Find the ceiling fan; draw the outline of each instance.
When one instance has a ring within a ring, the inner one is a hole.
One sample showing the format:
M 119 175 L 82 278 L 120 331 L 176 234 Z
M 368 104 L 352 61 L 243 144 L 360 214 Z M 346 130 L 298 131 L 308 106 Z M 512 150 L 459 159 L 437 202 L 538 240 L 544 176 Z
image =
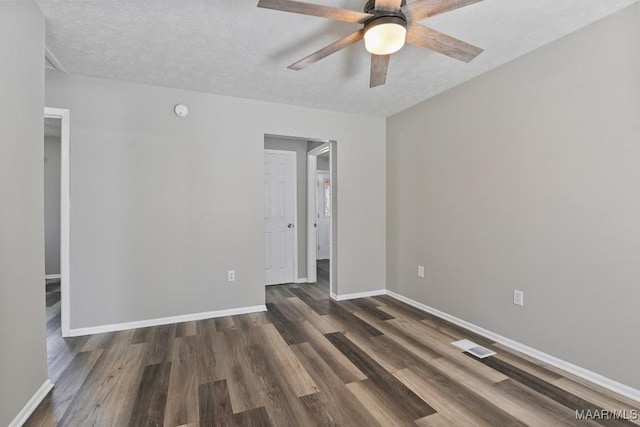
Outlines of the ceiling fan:
M 370 84 L 371 88 L 385 84 L 390 54 L 399 51 L 406 42 L 429 49 L 468 63 L 484 50 L 457 39 L 419 24 L 421 20 L 481 1 L 482 0 L 416 0 L 407 4 L 405 0 L 368 0 L 361 12 L 290 0 L 259 0 L 258 7 L 314 16 L 352 23 L 363 24 L 363 28 L 346 36 L 293 64 L 287 68 L 294 70 L 300 70 L 340 50 L 364 39 L 366 50 L 371 53 L 371 61 Z

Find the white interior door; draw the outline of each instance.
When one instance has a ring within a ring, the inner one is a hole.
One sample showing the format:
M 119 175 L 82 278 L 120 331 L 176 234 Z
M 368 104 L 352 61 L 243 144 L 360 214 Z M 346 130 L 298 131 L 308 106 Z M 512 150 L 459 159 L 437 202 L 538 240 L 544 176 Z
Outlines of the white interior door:
M 321 260 L 330 258 L 331 208 L 331 192 L 330 177 L 328 172 L 318 172 L 317 175 L 317 217 L 317 259 Z
M 264 170 L 265 200 L 265 229 L 264 233 L 265 241 L 265 273 L 266 285 L 292 283 L 294 280 L 295 212 L 296 152 L 265 150 Z

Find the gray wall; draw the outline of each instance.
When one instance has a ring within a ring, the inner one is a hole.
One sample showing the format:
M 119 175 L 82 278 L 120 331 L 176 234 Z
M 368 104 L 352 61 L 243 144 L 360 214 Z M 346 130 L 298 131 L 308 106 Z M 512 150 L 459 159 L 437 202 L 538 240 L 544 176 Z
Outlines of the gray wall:
M 320 171 L 329 171 L 330 167 L 330 164 L 328 154 L 327 155 L 319 156 L 317 158 L 317 169 Z
M 7 426 L 47 379 L 45 324 L 43 200 L 43 149 L 44 19 L 34 2 L 5 2 L 0 2 L 0 58 L 4 59 L 0 67 L 0 128 L 2 132 L 0 141 L 0 261 L 0 425 Z
M 640 341 L 638 337 L 640 289 L 640 48 L 638 5 L 634 6 L 388 119 L 387 126 L 388 220 L 387 253 L 388 288 L 399 293 L 533 347 L 640 389 Z M 524 308 L 512 303 L 514 288 L 525 291 Z M 426 278 L 418 279 L 416 273 L 418 263 L 426 266 Z
M 61 147 L 60 138 L 56 137 L 44 137 L 44 209 L 45 231 L 45 274 L 49 275 L 60 274 L 60 175 Z
M 270 149 L 290 151 L 296 152 L 297 180 L 297 218 L 296 229 L 298 245 L 298 279 L 302 278 L 306 278 L 307 266 L 307 198 L 307 141 L 303 140 L 296 140 L 280 138 L 273 136 L 266 136 L 264 144 L 265 149 Z
M 264 304 L 263 170 L 264 134 L 269 134 L 338 141 L 340 226 L 338 237 L 338 294 L 361 292 L 385 288 L 385 119 L 376 118 L 142 85 L 51 73 L 46 74 L 46 106 L 71 109 L 71 328 L 78 328 Z M 183 120 L 173 114 L 173 105 L 185 102 L 190 108 L 190 115 Z M 228 269 L 236 269 L 236 282 L 228 283 L 226 279 Z M 371 165 L 382 173 L 370 176 Z

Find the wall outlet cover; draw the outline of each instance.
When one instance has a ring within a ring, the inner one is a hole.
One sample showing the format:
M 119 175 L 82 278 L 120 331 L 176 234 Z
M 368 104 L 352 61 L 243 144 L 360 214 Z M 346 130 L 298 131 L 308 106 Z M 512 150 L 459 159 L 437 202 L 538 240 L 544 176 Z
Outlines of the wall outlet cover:
M 424 266 L 420 265 L 418 267 L 418 277 L 423 278 L 425 277 L 424 268 Z
M 524 295 L 523 291 L 518 290 L 514 290 L 513 299 L 514 304 L 516 305 L 523 306 L 524 304 Z

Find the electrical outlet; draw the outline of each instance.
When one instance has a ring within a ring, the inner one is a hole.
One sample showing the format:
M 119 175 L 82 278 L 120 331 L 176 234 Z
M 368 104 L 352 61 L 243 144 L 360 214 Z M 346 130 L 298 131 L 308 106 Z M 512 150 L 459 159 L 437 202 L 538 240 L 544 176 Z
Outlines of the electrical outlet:
M 231 282 L 235 281 L 235 270 L 229 270 L 228 273 L 228 281 Z
M 418 267 L 418 277 L 423 278 L 425 277 L 424 266 L 420 265 Z
M 518 290 L 514 290 L 513 299 L 513 303 L 516 305 L 523 306 L 524 304 L 524 295 L 523 291 Z

